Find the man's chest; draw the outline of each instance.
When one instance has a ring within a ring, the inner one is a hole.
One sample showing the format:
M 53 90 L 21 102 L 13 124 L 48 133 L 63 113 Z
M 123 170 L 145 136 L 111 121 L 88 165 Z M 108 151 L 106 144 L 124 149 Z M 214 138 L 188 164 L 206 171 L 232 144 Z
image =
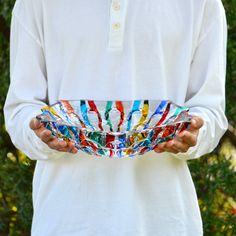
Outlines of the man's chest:
M 91 0 L 60 0 L 58 1 L 50 1 L 46 3 L 44 15 L 45 38 L 49 35 L 57 40 L 62 40 L 64 44 L 90 43 L 99 42 L 103 43 L 108 47 L 121 49 L 124 43 L 130 40 L 135 44 L 139 45 L 152 44 L 160 40 L 163 45 L 177 45 L 183 41 L 192 25 L 191 11 L 190 13 L 187 8 L 191 9 L 191 1 L 182 0 L 164 1 L 156 0 L 158 1 L 148 0 L 144 1 L 138 0 L 103 0 L 99 1 Z

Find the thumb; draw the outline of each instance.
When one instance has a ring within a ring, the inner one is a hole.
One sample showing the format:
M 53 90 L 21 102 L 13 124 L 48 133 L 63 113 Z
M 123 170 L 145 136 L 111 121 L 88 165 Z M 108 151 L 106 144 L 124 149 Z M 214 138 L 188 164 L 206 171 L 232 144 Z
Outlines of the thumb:
M 193 116 L 193 118 L 191 120 L 190 126 L 189 130 L 196 131 L 194 130 L 198 130 L 203 126 L 204 122 L 204 121 L 201 117 L 197 116 Z
M 36 130 L 42 127 L 43 124 L 37 119 L 36 118 L 32 118 L 29 124 L 29 126 L 32 130 Z

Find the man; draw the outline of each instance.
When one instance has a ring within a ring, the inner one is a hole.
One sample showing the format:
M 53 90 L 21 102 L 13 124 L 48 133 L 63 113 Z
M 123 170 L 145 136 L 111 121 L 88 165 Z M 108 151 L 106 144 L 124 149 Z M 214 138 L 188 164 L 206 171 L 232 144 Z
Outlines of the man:
M 214 149 L 227 128 L 227 120 L 225 116 L 225 79 L 227 28 L 224 9 L 220 0 L 136 1 L 120 0 L 104 1 L 80 0 L 76 1 L 56 0 L 17 0 L 12 13 L 11 36 L 11 82 L 4 108 L 6 127 L 14 144 L 33 160 L 37 160 L 33 183 L 33 202 L 34 212 L 31 232 L 33 236 L 92 235 L 121 236 L 125 235 L 134 236 L 154 235 L 167 236 L 196 236 L 203 235 L 201 218 L 196 193 L 186 160 L 196 159 Z M 73 145 L 51 138 L 51 133 L 40 125 L 34 117 L 41 113 L 40 108 L 47 104 L 52 104 L 61 99 L 125 100 L 140 99 L 169 99 L 180 105 L 184 105 L 190 108 L 190 112 L 194 117 L 189 130 L 182 133 L 175 140 L 161 145 L 154 151 L 148 152 L 140 158 L 98 158 L 76 150 Z

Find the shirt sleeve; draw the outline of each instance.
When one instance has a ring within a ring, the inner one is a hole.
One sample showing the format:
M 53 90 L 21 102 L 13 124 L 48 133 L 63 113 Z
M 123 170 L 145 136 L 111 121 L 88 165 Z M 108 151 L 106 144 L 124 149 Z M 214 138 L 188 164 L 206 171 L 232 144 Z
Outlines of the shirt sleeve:
M 37 31 L 33 26 L 33 17 L 30 19 L 30 14 L 22 4 L 22 1 L 17 0 L 12 13 L 10 41 L 10 84 L 6 99 L 4 106 L 4 114 L 6 130 L 7 130 L 14 145 L 28 156 L 31 160 L 43 160 L 60 158 L 64 153 L 49 148 L 29 127 L 29 123 L 32 118 L 41 113 L 41 107 L 46 105 L 47 97 L 47 85 L 45 59 L 42 45 L 37 35 Z M 22 16 L 26 16 L 22 20 Z
M 205 154 L 209 153 L 214 150 L 228 127 L 228 122 L 225 113 L 225 89 L 226 67 L 227 30 L 227 25 L 225 11 L 221 0 L 206 0 L 201 28 L 193 56 L 190 69 L 188 89 L 187 92 L 185 106 L 190 108 L 189 114 L 202 117 L 204 120 L 204 125 L 200 128 L 196 146 L 192 147 L 185 153 L 172 154 L 174 157 L 186 160 L 198 158 Z

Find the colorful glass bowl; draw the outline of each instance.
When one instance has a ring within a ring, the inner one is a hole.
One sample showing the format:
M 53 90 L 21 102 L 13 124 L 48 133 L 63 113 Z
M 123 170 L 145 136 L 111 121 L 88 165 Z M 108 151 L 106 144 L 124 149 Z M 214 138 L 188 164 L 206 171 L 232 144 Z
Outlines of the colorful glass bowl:
M 159 144 L 174 138 L 180 132 L 188 128 L 192 117 L 188 114 L 189 108 L 179 106 L 168 100 L 144 100 L 122 101 L 105 101 L 83 100 L 61 100 L 50 106 L 46 106 L 41 109 L 43 113 L 35 117 L 48 129 L 52 132 L 53 137 L 74 142 L 76 148 L 90 154 L 98 156 L 115 157 L 130 157 L 143 154 L 154 149 Z

